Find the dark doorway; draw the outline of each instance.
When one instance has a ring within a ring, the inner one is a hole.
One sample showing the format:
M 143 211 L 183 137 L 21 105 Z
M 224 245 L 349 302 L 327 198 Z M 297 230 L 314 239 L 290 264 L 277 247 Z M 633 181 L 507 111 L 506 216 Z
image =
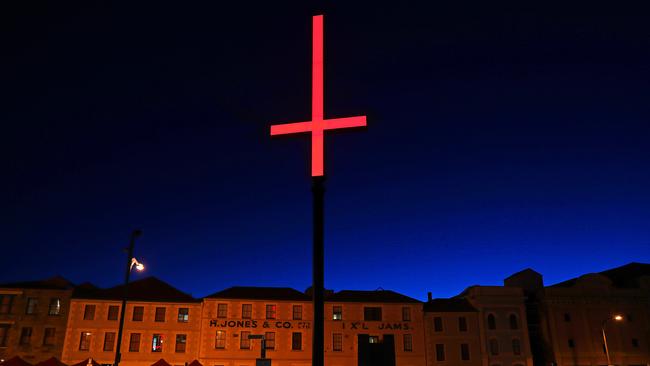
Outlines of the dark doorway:
M 383 335 L 383 339 L 365 334 L 358 334 L 358 366 L 396 366 L 395 358 L 394 335 Z

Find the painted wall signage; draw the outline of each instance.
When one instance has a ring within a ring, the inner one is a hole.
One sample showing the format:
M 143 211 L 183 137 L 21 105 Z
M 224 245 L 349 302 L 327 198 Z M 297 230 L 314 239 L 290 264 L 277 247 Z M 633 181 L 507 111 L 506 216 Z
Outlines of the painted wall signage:
M 271 320 L 235 320 L 213 319 L 209 323 L 210 327 L 225 328 L 248 328 L 252 329 L 261 328 L 288 329 L 310 329 L 312 323 L 304 321 L 293 321 Z

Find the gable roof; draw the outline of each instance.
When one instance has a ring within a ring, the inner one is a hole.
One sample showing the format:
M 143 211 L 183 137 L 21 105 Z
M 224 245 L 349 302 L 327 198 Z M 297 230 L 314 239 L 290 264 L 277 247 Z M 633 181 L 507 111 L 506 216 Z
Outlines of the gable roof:
M 422 309 L 426 312 L 479 312 L 467 299 L 463 298 L 440 298 L 438 299 L 434 299 L 425 303 Z
M 299 301 L 307 301 L 311 300 L 311 297 L 295 289 L 286 287 L 258 287 L 238 286 L 234 286 L 205 297 L 206 298 L 237 299 L 264 300 L 276 300 Z
M 638 278 L 645 276 L 650 276 L 650 264 L 642 263 L 632 262 L 625 265 L 600 272 L 599 274 L 609 278 L 612 282 L 613 286 L 620 288 L 639 288 Z M 549 286 L 550 287 L 573 287 L 580 277 L 578 277 Z
M 165 302 L 192 303 L 201 301 L 179 290 L 165 282 L 153 276 L 131 282 L 128 284 L 127 293 L 127 300 L 132 301 Z M 92 299 L 121 300 L 124 294 L 124 284 L 106 289 L 93 289 L 89 286 L 75 291 L 72 297 L 79 299 Z
M 357 290 L 343 290 L 326 296 L 325 300 L 331 302 L 344 302 L 385 303 L 421 303 L 421 301 L 393 291 L 389 290 L 361 291 Z
M 26 281 L 0 284 L 0 288 L 14 288 L 37 289 L 44 289 L 65 290 L 69 290 L 74 288 L 74 284 L 63 277 L 58 275 L 47 279 L 31 281 Z

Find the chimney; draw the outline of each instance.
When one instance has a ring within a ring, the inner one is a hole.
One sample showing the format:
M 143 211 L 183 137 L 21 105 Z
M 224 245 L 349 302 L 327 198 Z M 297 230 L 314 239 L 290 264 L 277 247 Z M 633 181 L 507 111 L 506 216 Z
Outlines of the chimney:
M 427 292 L 428 301 L 430 301 L 428 302 L 432 301 L 432 294 L 431 292 Z

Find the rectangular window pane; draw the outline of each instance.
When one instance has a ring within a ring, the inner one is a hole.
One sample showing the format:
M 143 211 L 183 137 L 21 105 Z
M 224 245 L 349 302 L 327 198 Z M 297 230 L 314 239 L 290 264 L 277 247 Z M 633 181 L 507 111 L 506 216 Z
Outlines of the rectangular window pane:
M 164 307 L 156 307 L 155 314 L 155 322 L 165 322 L 166 314 L 166 308 Z
M 129 352 L 139 352 L 140 340 L 141 336 L 140 333 L 131 333 L 129 343 Z
M 252 315 L 252 304 L 242 304 L 242 318 L 245 319 L 251 319 Z
M 26 314 L 35 314 L 37 311 L 38 299 L 36 298 L 28 298 L 27 301 L 27 305 L 25 311 Z
M 459 331 L 464 332 L 468 331 L 467 330 L 467 321 L 465 317 L 459 317 Z
M 410 334 L 404 334 L 403 337 L 403 348 L 405 352 L 411 352 L 413 349 L 412 339 L 412 335 Z
M 439 332 L 443 331 L 443 326 L 442 317 L 434 317 L 434 331 Z
M 226 345 L 226 332 L 221 330 L 217 330 L 216 332 L 215 339 L 215 349 L 225 349 Z
M 178 322 L 188 322 L 189 320 L 189 308 L 179 308 L 178 313 Z
M 83 319 L 86 320 L 92 320 L 94 319 L 95 309 L 96 306 L 94 305 L 85 305 L 84 310 L 84 314 Z
M 154 352 L 162 352 L 163 348 L 163 335 L 161 334 L 154 334 L 152 338 L 152 342 L 151 351 Z
M 302 350 L 302 333 L 297 332 L 293 332 L 295 333 L 292 333 L 292 350 Z
M 333 306 L 333 320 L 342 320 L 342 306 Z
M 436 360 L 439 361 L 444 361 L 445 359 L 445 355 L 444 344 L 436 344 L 435 349 L 436 347 Z
M 489 342 L 489 350 L 491 355 L 498 355 L 499 353 L 499 349 L 498 340 L 496 339 L 491 339 Z
M 405 321 L 410 321 L 411 319 L 411 312 L 409 307 L 403 307 L 402 310 L 402 320 Z
M 250 332 L 248 331 L 242 331 L 240 334 L 240 349 L 250 349 L 250 340 L 248 337 L 250 334 Z
M 185 353 L 186 349 L 187 338 L 186 334 L 177 334 L 176 336 L 175 351 L 177 353 Z
M 333 351 L 342 351 L 343 345 L 342 347 L 342 342 L 343 338 L 341 333 L 333 333 L 332 344 Z
M 382 308 L 380 307 L 364 307 L 364 320 L 367 321 L 381 321 L 382 319 Z
M 12 309 L 12 305 L 14 300 L 15 295 L 0 295 L 0 314 L 10 314 Z
M 466 360 L 470 360 L 470 355 L 469 344 L 461 344 L 461 360 L 468 361 Z
M 293 320 L 302 320 L 302 305 L 293 305 Z
M 517 339 L 513 339 L 512 342 L 512 346 L 513 354 L 516 355 L 521 355 L 521 348 L 520 341 Z
M 54 328 L 45 328 L 44 330 L 43 345 L 45 346 L 49 346 L 54 345 L 55 341 L 55 337 L 56 329 Z
M 227 304 L 218 304 L 217 311 L 217 318 L 227 318 Z
M 61 306 L 61 299 L 59 298 L 51 298 L 50 301 L 48 309 L 48 315 L 52 315 L 53 316 L 58 315 L 60 314 Z
M 266 307 L 266 319 L 276 319 L 276 305 L 271 304 L 267 304 Z
M 90 349 L 91 333 L 89 332 L 81 332 L 79 347 L 80 352 L 81 351 L 87 351 Z
M 115 342 L 115 335 L 117 335 L 113 332 L 106 332 L 105 335 L 104 343 L 103 347 L 103 351 L 113 351 L 114 346 Z
M 275 349 L 275 332 L 266 332 L 265 335 L 265 339 L 266 345 L 265 343 L 266 348 L 271 350 Z
M 7 342 L 10 326 L 9 324 L 0 324 L 0 347 L 5 347 L 7 346 Z
M 119 308 L 119 306 L 115 305 L 110 305 L 108 309 L 108 313 L 107 320 L 118 320 Z
M 30 327 L 23 327 L 21 330 L 21 334 L 19 342 L 20 345 L 29 345 L 31 342 L 32 328 Z
M 132 321 L 143 321 L 144 309 L 144 307 L 142 306 L 134 306 L 133 311 Z

